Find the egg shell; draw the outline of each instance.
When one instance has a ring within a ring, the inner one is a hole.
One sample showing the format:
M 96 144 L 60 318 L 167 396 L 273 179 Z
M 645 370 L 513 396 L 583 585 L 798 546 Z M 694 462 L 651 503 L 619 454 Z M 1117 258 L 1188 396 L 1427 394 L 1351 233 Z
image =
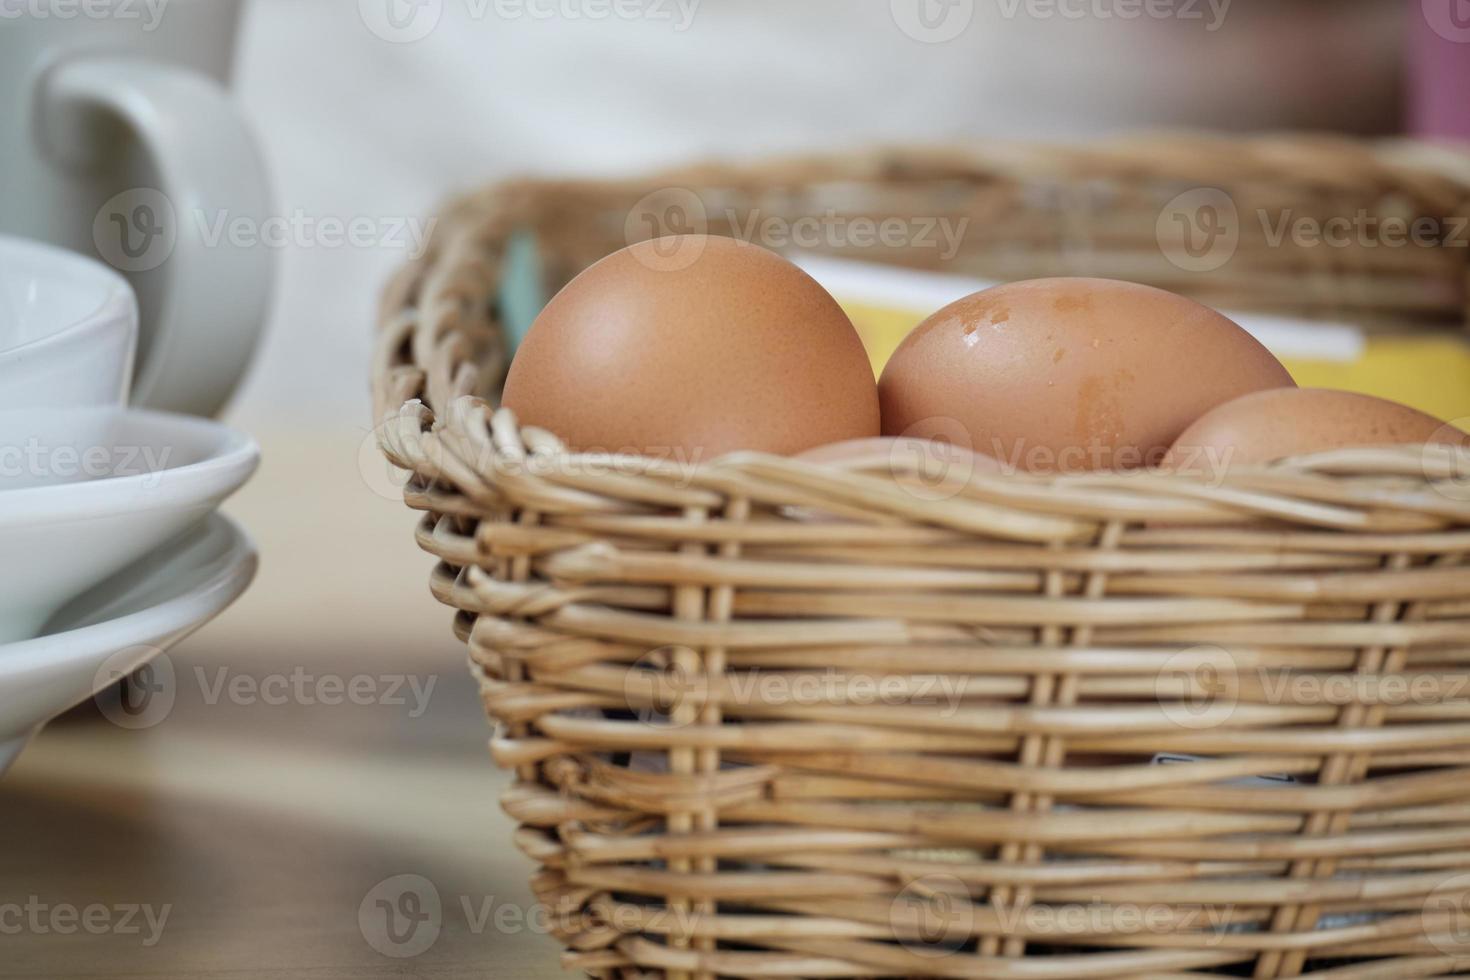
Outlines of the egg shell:
M 1163 462 L 1165 468 L 1190 472 L 1219 471 L 1227 467 L 1264 464 L 1290 456 L 1340 448 L 1438 442 L 1463 445 L 1467 437 L 1441 420 L 1399 403 L 1359 393 L 1328 389 L 1283 389 L 1250 394 L 1220 405 L 1203 415 L 1182 433 Z
M 1156 463 L 1189 424 L 1212 407 L 1252 391 L 1293 386 L 1290 375 L 1265 347 L 1223 314 L 1174 293 L 1138 284 L 1102 279 L 1060 278 L 1011 283 L 975 293 L 936 312 L 905 338 L 882 374 L 880 389 L 884 434 L 899 435 L 935 418 L 953 420 L 968 433 L 969 446 L 1017 470 L 1048 473 L 1133 468 Z
M 816 281 L 787 260 L 761 247 L 721 237 L 679 236 L 632 245 L 595 263 L 565 286 L 538 316 L 513 361 L 502 399 L 523 423 L 547 428 L 576 451 L 630 452 L 699 462 L 737 449 L 789 454 L 822 444 L 880 433 L 876 383 L 863 345 L 846 314 Z

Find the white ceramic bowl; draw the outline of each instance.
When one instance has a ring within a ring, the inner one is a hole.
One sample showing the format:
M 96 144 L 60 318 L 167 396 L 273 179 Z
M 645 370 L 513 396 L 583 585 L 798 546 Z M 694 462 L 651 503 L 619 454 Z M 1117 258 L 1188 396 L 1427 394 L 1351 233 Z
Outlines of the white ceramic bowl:
M 0 646 L 0 774 L 14 759 L 31 737 L 43 724 L 148 662 L 220 613 L 246 590 L 258 565 L 255 550 L 247 536 L 229 519 L 216 514 L 140 562 L 109 579 L 63 609 L 41 638 Z
M 99 262 L 65 250 L 16 238 L 0 236 L 0 410 L 108 405 L 120 405 L 126 400 L 131 376 L 138 325 L 138 311 L 134 294 L 123 277 Z
M 258 463 L 259 450 L 253 439 L 210 420 L 130 409 L 0 412 L 0 581 L 0 644 L 34 638 L 48 619 L 67 602 L 205 518 L 248 479 Z

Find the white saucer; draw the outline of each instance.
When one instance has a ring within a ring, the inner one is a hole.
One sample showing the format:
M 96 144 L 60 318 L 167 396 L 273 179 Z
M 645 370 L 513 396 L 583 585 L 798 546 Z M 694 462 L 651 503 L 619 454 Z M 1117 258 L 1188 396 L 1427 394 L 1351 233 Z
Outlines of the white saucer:
M 160 654 L 220 613 L 244 592 L 256 571 L 257 557 L 253 544 L 237 525 L 217 513 L 147 558 L 129 567 L 66 606 L 47 626 L 47 634 L 35 639 L 0 646 L 0 774 L 8 767 L 40 726 Z
M 0 645 L 36 637 L 42 625 L 65 603 L 209 515 L 254 472 L 260 454 L 253 439 L 209 420 L 132 409 L 0 412 L 0 577 Z

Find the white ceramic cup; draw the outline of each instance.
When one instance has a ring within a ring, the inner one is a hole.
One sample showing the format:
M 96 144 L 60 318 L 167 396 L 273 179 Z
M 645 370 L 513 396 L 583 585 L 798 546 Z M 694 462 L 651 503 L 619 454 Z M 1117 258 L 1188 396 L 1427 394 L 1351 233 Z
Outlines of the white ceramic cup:
M 274 267 L 270 251 L 212 233 L 225 221 L 267 219 L 271 201 L 257 144 L 226 91 L 242 0 L 0 0 L 0 231 L 98 256 L 126 275 L 137 296 L 142 318 L 132 400 L 141 406 L 207 415 L 217 412 L 246 368 L 267 311 Z
M 116 406 L 126 401 L 131 375 L 137 326 L 137 306 L 131 289 L 120 274 L 94 260 L 51 246 L 0 236 L 0 412 L 22 409 L 54 409 L 91 406 Z

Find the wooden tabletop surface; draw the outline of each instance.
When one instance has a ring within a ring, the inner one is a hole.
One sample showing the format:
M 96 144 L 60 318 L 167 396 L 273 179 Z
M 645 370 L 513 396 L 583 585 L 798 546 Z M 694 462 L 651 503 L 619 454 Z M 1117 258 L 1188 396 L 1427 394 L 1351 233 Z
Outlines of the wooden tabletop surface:
M 495 801 L 504 778 L 490 766 L 482 736 L 443 720 L 424 728 L 388 716 L 369 724 L 307 724 L 307 719 L 276 715 L 267 730 L 247 732 L 208 713 L 177 709 L 167 722 L 145 732 L 122 731 L 100 717 L 69 720 L 44 732 L 0 785 L 0 978 L 174 978 L 547 977 L 559 976 L 556 943 L 543 935 L 525 881 L 530 864 L 508 844 L 511 827 Z M 426 918 L 437 894 L 440 915 Z M 186 664 L 187 646 L 174 661 Z

